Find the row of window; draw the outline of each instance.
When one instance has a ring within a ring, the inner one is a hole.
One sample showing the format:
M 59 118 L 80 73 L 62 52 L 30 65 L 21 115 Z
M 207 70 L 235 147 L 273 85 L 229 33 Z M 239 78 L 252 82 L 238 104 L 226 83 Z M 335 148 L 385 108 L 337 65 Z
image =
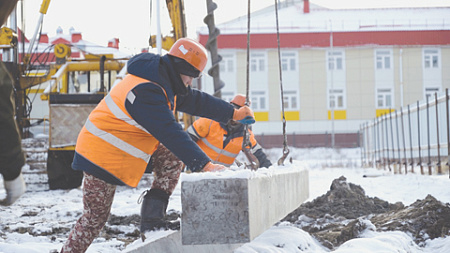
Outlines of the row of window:
M 344 88 L 328 87 L 327 96 L 328 109 L 342 110 L 346 108 L 346 98 Z M 394 107 L 394 92 L 393 87 L 376 88 L 375 100 L 377 109 L 388 109 Z M 375 57 L 375 66 L 377 70 L 388 70 L 393 68 L 393 51 L 389 49 L 377 49 L 374 51 Z M 338 71 L 344 69 L 344 50 L 330 50 L 327 54 L 327 66 L 328 70 Z M 440 53 L 439 49 L 423 49 L 423 67 L 429 69 L 440 68 Z M 297 71 L 298 65 L 298 58 L 296 52 L 289 51 L 281 52 L 281 63 L 282 71 Z M 256 111 L 263 111 L 268 110 L 268 95 L 266 91 L 251 91 L 252 108 Z M 287 110 L 299 110 L 300 104 L 298 90 L 285 90 L 283 98 L 284 108 Z M 251 53 L 250 64 L 250 71 L 255 72 L 262 72 L 266 71 L 266 54 L 261 52 Z M 235 72 L 235 61 L 232 54 L 225 54 L 220 64 L 220 72 Z M 440 87 L 425 87 L 425 97 L 434 96 L 434 92 L 440 92 Z M 223 90 L 222 95 L 224 99 L 230 101 L 234 96 L 233 92 L 224 92 Z
M 393 68 L 393 54 L 392 50 L 386 49 L 377 49 L 375 52 L 375 63 L 376 69 L 389 69 Z M 334 50 L 328 52 L 327 56 L 328 70 L 344 70 L 344 51 L 340 50 Z M 425 69 L 439 68 L 440 64 L 440 55 L 438 49 L 424 49 L 423 54 L 423 65 Z M 282 71 L 297 71 L 297 54 L 294 52 L 281 52 L 281 63 Z M 252 53 L 250 56 L 250 71 L 255 72 L 262 72 L 266 71 L 266 58 L 264 53 Z M 223 59 L 220 63 L 220 68 L 221 72 L 234 72 L 235 64 L 232 55 L 223 55 Z
M 376 90 L 376 109 L 389 109 L 394 107 L 393 102 L 394 95 L 393 93 L 393 89 L 389 88 L 381 88 Z M 343 89 L 329 89 L 328 92 L 328 109 L 342 110 L 345 109 L 345 95 Z M 251 106 L 253 110 L 258 111 L 264 111 L 268 110 L 268 94 L 264 91 L 251 91 L 250 96 Z M 292 90 L 288 90 L 283 92 L 283 103 L 285 110 L 299 110 L 299 97 L 297 91 Z M 434 94 L 440 92 L 440 88 L 425 88 L 425 96 L 430 99 L 434 99 Z M 232 100 L 235 94 L 232 92 L 227 92 L 223 91 L 222 94 L 222 98 L 228 102 Z

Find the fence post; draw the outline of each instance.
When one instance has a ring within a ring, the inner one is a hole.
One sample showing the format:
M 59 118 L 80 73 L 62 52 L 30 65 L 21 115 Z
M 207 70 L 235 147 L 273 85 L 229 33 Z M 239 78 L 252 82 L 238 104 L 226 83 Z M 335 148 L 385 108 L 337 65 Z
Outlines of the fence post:
M 432 174 L 431 163 L 431 156 L 430 152 L 431 148 L 430 143 L 430 130 L 429 113 L 429 96 L 427 96 L 426 99 L 426 106 L 427 124 L 427 135 L 428 153 L 428 164 L 427 162 L 428 168 L 428 174 L 430 175 Z
M 448 147 L 447 154 L 447 167 L 450 167 L 450 125 L 449 108 L 449 90 L 447 87 L 446 92 L 446 110 L 447 128 L 447 149 Z M 450 177 L 450 168 L 449 170 L 449 179 Z
M 391 170 L 389 155 L 389 145 L 388 130 L 387 115 L 385 114 L 386 115 L 385 120 L 385 124 L 386 140 L 386 148 L 387 162 L 388 168 L 390 172 Z
M 377 123 L 376 124 L 377 137 L 376 139 L 378 140 L 376 140 L 378 144 L 378 159 L 379 159 L 377 163 L 378 164 L 381 166 L 382 152 L 381 154 L 382 146 L 380 144 L 380 137 L 381 139 L 380 132 L 380 128 L 379 124 L 380 118 L 376 119 Z
M 395 153 L 395 143 L 393 134 L 394 130 L 393 132 L 392 113 L 392 109 L 389 109 L 390 125 L 391 133 L 392 149 L 392 155 L 393 163 L 392 161 L 394 168 L 394 173 L 397 173 Z
M 374 119 L 373 128 L 372 127 L 373 135 L 373 144 L 374 148 L 373 153 L 373 162 L 372 167 L 376 167 L 377 157 L 377 145 L 376 140 L 377 140 L 376 136 L 377 138 L 376 127 L 376 119 Z
M 421 151 L 420 136 L 420 114 L 419 101 L 417 101 L 417 111 L 418 127 L 418 140 L 419 156 L 419 163 L 421 174 L 425 174 L 423 172 L 423 170 L 421 155 Z
M 400 108 L 401 112 L 401 121 L 402 135 L 403 145 L 404 157 L 405 173 L 406 175 L 407 173 L 407 163 L 406 148 L 405 135 L 405 131 L 403 119 L 403 107 Z
M 435 94 L 435 98 L 436 106 L 435 104 L 436 112 L 436 121 L 437 139 L 437 144 L 438 160 L 437 165 L 438 169 L 437 173 L 440 174 L 442 174 L 441 165 L 440 150 L 440 146 L 439 129 L 439 119 L 438 104 L 437 91 Z
M 409 134 L 410 144 L 410 148 L 411 168 L 411 172 L 414 173 L 414 162 L 412 140 L 412 131 L 411 126 L 410 109 L 410 105 L 408 105 L 408 118 Z
M 399 136 L 398 119 L 398 114 L 396 111 L 395 119 L 396 131 L 397 143 L 398 159 L 398 168 L 400 175 L 401 173 L 401 152 Z
M 363 136 L 362 137 L 362 138 L 360 137 L 359 142 L 359 144 L 362 148 L 360 159 L 361 159 L 361 164 L 364 168 L 365 162 L 364 164 L 364 159 L 366 150 L 365 133 L 364 128 L 364 124 L 363 122 L 360 126 L 359 136 Z
M 386 170 L 386 160 L 385 151 L 384 134 L 383 117 L 383 115 L 380 115 L 380 127 L 381 135 L 380 133 L 381 145 L 380 152 L 382 156 L 382 161 L 384 170 Z

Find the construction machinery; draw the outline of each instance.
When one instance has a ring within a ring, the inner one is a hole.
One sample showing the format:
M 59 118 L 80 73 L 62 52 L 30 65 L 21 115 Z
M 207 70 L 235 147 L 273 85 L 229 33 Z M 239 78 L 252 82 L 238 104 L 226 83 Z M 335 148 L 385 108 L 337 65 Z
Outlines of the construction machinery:
M 214 96 L 221 98 L 221 94 L 220 90 L 224 87 L 224 83 L 220 80 L 219 63 L 222 59 L 217 52 L 217 38 L 220 33 L 219 29 L 215 27 L 214 16 L 214 10 L 217 9 L 217 5 L 211 0 L 206 0 L 207 10 L 207 15 L 204 19 L 204 21 L 207 25 L 209 29 L 209 39 L 206 44 L 206 48 L 211 54 L 212 67 L 208 70 L 208 74 L 213 78 L 214 84 Z M 184 0 L 166 0 L 166 4 L 172 24 L 172 28 L 171 35 L 162 37 L 161 40 L 161 45 L 162 49 L 169 51 L 173 44 L 179 39 L 187 36 L 186 20 L 184 10 Z M 189 114 L 184 113 L 181 115 L 185 130 L 194 122 L 195 118 Z M 150 46 L 153 48 L 157 48 L 157 35 L 151 35 L 149 41 Z M 200 80 L 196 80 L 198 83 L 194 83 L 194 87 L 199 88 L 201 87 Z
M 24 138 L 29 136 L 29 126 L 49 120 L 49 143 L 47 161 L 47 169 L 49 189 L 68 189 L 80 186 L 83 177 L 82 173 L 71 169 L 77 136 L 90 112 L 107 93 L 112 88 L 113 84 L 123 70 L 127 59 L 115 59 L 113 54 L 92 54 L 70 43 L 47 44 L 45 49 L 39 46 L 39 42 L 35 45 L 41 35 L 39 32 L 43 17 L 49 6 L 50 0 L 43 0 L 40 11 L 40 20 L 35 33 L 28 44 L 25 40 L 24 35 L 16 36 L 17 32 L 21 32 L 17 27 L 17 19 L 14 11 L 10 17 L 13 28 L 2 27 L 0 34 L 0 43 L 3 62 L 14 79 L 14 83 L 16 94 L 16 120 Z M 29 97 L 32 88 L 41 85 L 46 87 L 40 98 L 48 102 L 49 110 L 49 119 L 30 119 L 30 113 L 32 104 Z M 72 58 L 74 51 L 81 57 Z
M 39 20 L 33 36 L 27 44 L 24 37 L 17 27 L 17 18 L 15 12 L 10 16 L 12 28 L 3 27 L 0 32 L 0 41 L 3 59 L 15 80 L 16 100 L 16 119 L 24 138 L 29 136 L 28 130 L 30 126 L 43 122 L 49 121 L 49 142 L 47 162 L 47 168 L 48 180 L 50 189 L 76 188 L 81 184 L 82 173 L 71 170 L 71 164 L 75 150 L 77 136 L 90 112 L 104 96 L 108 93 L 116 79 L 125 73 L 124 67 L 127 59 L 116 59 L 111 55 L 103 54 L 97 55 L 87 52 L 73 44 L 67 43 L 49 45 L 45 50 L 38 50 L 44 16 L 50 4 L 50 0 L 43 0 L 41 6 Z M 168 51 L 175 41 L 187 35 L 186 23 L 183 0 L 165 0 L 172 24 L 172 35 L 162 38 L 162 47 Z M 46 86 L 40 98 L 48 102 L 49 114 L 47 119 L 31 119 L 30 114 L 32 103 L 29 98 L 30 90 L 37 87 Z M 217 38 L 219 33 L 215 27 L 212 12 L 217 7 L 213 2 L 207 0 L 208 14 L 205 20 Z M 194 121 L 193 117 L 183 113 L 181 117 L 186 128 Z M 213 63 L 213 77 L 218 78 L 218 60 Z M 156 48 L 156 36 L 151 36 L 149 45 Z M 79 58 L 72 58 L 74 51 L 79 52 L 85 57 Z M 215 45 L 213 60 L 217 58 L 217 45 Z M 214 47 L 208 43 L 207 48 L 211 51 Z M 220 98 L 220 92 L 215 94 Z
M 42 51 L 37 51 L 42 28 L 42 22 L 51 0 L 43 0 L 40 10 L 40 17 L 33 37 L 26 48 L 24 35 L 19 36 L 15 34 L 19 32 L 16 21 L 10 22 L 16 26 L 11 28 L 2 28 L 0 32 L 0 43 L 3 56 L 8 55 L 7 65 L 11 73 L 15 78 L 15 85 L 17 101 L 16 117 L 20 130 L 24 133 L 23 137 L 27 137 L 27 129 L 33 124 L 48 120 L 49 124 L 49 144 L 47 162 L 47 171 L 50 189 L 77 188 L 81 183 L 83 173 L 71 170 L 71 164 L 75 150 L 77 136 L 90 112 L 108 92 L 119 77 L 125 73 L 126 58 L 116 59 L 110 54 L 94 54 L 87 52 L 73 44 L 67 43 L 51 45 Z M 218 7 L 212 0 L 206 0 L 208 14 L 204 20 L 210 31 L 209 39 L 205 46 L 211 53 L 212 66 L 207 73 L 213 77 L 215 96 L 221 98 L 220 90 L 224 85 L 219 76 L 219 63 L 221 59 L 217 52 L 217 38 L 221 32 L 215 27 L 213 11 Z M 165 0 L 173 28 L 172 35 L 162 38 L 162 48 L 168 51 L 175 41 L 187 35 L 186 23 L 183 0 Z M 30 117 L 31 103 L 28 97 L 30 89 L 39 85 L 47 85 L 40 98 L 49 102 L 49 119 L 39 119 L 33 123 Z M 185 129 L 193 123 L 195 117 L 185 114 L 181 114 Z M 149 41 L 150 47 L 156 47 L 156 36 L 151 36 Z M 80 52 L 85 57 L 79 58 L 71 58 L 74 51 Z M 98 86 L 92 85 L 94 79 L 97 79 Z

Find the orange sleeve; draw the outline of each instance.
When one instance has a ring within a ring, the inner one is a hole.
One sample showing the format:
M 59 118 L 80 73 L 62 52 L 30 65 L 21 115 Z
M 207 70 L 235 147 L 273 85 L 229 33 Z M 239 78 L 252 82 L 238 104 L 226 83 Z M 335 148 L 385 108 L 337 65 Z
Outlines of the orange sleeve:
M 211 119 L 203 118 L 199 118 L 193 123 L 193 127 L 199 136 L 203 138 L 204 137 L 205 137 L 209 134 L 210 128 L 212 121 Z

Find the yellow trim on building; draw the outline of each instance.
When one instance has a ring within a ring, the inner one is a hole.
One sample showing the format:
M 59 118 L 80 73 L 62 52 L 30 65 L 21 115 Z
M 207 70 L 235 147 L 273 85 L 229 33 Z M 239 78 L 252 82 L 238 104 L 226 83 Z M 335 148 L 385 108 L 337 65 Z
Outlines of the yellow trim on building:
M 337 120 L 346 120 L 346 110 L 334 110 L 334 119 Z M 328 120 L 331 120 L 331 110 L 329 110 L 328 113 Z
M 285 111 L 285 117 L 286 121 L 299 121 L 300 119 L 300 112 L 298 111 Z M 282 112 L 281 111 L 280 116 L 281 120 L 283 116 Z
M 388 113 L 393 112 L 396 110 L 390 109 L 376 109 L 376 117 L 379 117 L 385 114 L 390 114 Z
M 257 121 L 269 121 L 269 113 L 267 112 L 254 112 L 256 122 Z

